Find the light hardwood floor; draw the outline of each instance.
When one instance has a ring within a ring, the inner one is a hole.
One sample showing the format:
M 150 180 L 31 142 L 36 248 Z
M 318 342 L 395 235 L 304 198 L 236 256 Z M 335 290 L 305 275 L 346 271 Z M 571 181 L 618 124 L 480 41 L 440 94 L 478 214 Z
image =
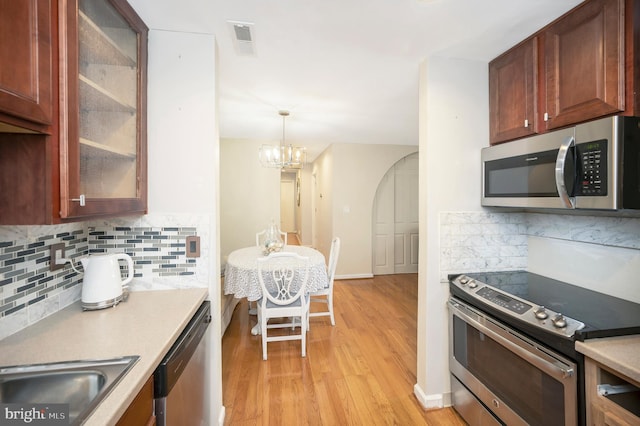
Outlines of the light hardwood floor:
M 332 328 L 328 317 L 312 318 L 307 343 L 307 357 L 300 357 L 300 341 L 291 341 L 268 343 L 268 361 L 262 361 L 260 336 L 252 336 L 249 331 L 256 319 L 248 314 L 246 299 L 237 306 L 222 342 L 223 403 L 226 409 L 225 425 L 466 425 L 453 409 L 425 411 L 412 394 L 416 381 L 417 274 L 399 275 L 377 276 L 372 279 L 336 281 L 334 290 L 335 298 L 336 326 Z

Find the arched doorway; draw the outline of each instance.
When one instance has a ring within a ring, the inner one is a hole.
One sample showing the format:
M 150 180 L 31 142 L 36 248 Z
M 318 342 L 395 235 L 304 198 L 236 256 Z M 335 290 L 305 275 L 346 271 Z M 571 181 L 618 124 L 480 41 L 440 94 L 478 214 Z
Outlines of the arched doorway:
M 373 275 L 379 275 L 401 273 L 418 273 L 418 152 L 406 156 L 389 169 L 379 184 L 373 206 Z

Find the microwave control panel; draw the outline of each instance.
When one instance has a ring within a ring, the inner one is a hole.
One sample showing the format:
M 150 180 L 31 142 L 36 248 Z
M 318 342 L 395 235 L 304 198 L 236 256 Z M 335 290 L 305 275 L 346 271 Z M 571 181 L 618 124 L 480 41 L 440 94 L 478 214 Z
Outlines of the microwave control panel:
M 575 148 L 576 152 L 577 179 L 575 196 L 607 196 L 607 140 L 603 139 L 595 141 L 577 144 Z

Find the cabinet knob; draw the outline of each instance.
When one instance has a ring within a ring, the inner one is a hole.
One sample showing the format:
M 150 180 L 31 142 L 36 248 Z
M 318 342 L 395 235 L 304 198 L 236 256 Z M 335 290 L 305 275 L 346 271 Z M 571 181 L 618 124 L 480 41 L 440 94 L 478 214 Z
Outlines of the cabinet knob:
M 84 207 L 85 205 L 85 196 L 86 195 L 82 194 L 77 198 L 71 199 L 71 201 L 78 201 L 80 205 L 80 206 Z
M 546 112 L 545 111 L 543 118 L 545 122 L 549 120 L 549 114 Z
M 528 119 L 525 119 L 524 122 L 524 127 L 527 128 L 529 127 L 529 123 Z

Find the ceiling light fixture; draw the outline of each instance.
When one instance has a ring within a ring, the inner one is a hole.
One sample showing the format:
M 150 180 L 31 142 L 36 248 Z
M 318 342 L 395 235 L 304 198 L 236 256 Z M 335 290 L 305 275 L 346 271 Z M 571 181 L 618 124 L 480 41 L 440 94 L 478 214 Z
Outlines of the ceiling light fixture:
M 277 113 L 283 118 L 283 126 L 282 139 L 279 145 L 271 145 L 265 144 L 260 147 L 259 154 L 259 158 L 262 166 L 285 169 L 302 169 L 306 162 L 306 147 L 295 147 L 290 144 L 288 145 L 285 144 L 285 120 L 290 111 L 282 110 Z

